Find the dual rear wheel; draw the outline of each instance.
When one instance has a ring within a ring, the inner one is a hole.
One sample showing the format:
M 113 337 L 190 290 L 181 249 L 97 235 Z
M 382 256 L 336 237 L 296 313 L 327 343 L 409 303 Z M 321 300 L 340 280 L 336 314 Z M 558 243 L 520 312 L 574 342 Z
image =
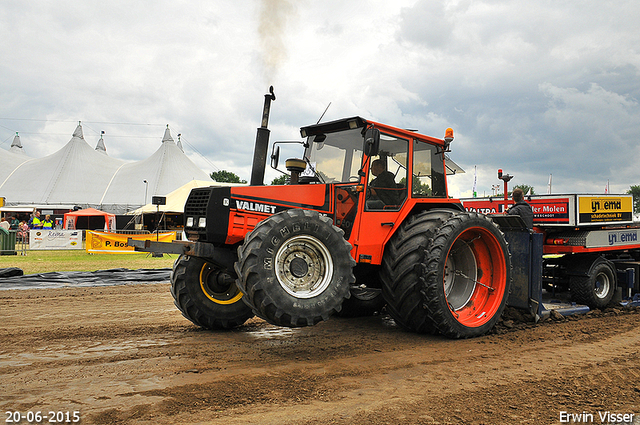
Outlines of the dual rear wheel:
M 494 223 L 484 215 L 468 212 L 460 213 L 444 210 L 426 211 L 410 218 L 395 235 L 385 251 L 383 266 L 383 291 L 389 313 L 401 325 L 416 332 L 441 333 L 452 338 L 467 338 L 485 334 L 495 325 L 506 305 L 511 286 L 511 265 L 508 247 L 504 236 Z

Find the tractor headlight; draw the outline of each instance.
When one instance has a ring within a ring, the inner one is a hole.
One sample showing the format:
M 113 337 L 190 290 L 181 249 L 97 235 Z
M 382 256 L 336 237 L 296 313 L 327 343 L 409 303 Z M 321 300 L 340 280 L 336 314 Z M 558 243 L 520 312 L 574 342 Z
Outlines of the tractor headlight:
M 202 227 L 202 228 L 206 227 L 206 217 L 200 217 L 198 223 L 198 227 Z
M 187 227 L 193 227 L 194 222 L 194 218 L 192 217 L 187 217 L 186 226 Z

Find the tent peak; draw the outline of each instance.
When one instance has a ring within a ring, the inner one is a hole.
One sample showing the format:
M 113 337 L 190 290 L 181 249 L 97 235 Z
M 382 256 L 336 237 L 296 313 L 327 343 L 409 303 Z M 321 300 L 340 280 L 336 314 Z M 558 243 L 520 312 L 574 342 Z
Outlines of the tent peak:
M 12 143 L 9 149 L 10 152 L 16 153 L 21 155 L 26 156 L 26 153 L 24 151 L 18 132 L 17 131 Z
M 174 140 L 171 136 L 171 135 L 168 123 L 167 126 L 165 130 L 164 136 L 162 140 L 162 143 L 167 142 L 169 141 L 174 142 Z
M 177 136 L 178 138 L 177 145 L 184 154 L 184 150 L 181 142 L 181 134 L 178 134 Z
M 101 135 L 100 138 L 97 143 L 95 150 L 106 155 L 107 154 L 106 147 L 104 143 L 103 136 L 106 133 L 103 131 L 101 131 Z
M 83 139 L 84 139 L 83 134 L 82 128 L 81 121 L 78 121 L 78 125 L 75 130 L 73 134 L 73 137 L 77 137 Z
M 12 149 L 14 147 L 22 149 L 22 146 L 18 132 L 16 132 L 16 134 L 11 145 Z

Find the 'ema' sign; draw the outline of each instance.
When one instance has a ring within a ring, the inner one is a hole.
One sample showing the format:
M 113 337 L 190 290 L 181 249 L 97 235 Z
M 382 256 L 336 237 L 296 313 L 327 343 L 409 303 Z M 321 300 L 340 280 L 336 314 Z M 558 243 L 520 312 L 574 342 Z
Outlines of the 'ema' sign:
M 579 219 L 581 223 L 608 222 L 616 222 L 631 221 L 633 212 L 633 202 L 631 196 L 579 196 Z

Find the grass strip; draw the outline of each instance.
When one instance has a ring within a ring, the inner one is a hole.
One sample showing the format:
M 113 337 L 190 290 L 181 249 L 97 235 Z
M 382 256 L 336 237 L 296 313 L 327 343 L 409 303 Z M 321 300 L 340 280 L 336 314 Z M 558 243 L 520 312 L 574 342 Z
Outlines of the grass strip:
M 116 268 L 122 268 L 134 270 L 141 269 L 147 269 L 170 268 L 178 256 L 165 254 L 161 257 L 155 257 L 146 253 L 124 254 L 90 254 L 83 250 L 36 250 L 32 251 L 28 250 L 25 255 L 0 255 L 0 268 L 18 267 L 26 274 L 67 271 L 89 271 L 104 270 Z

